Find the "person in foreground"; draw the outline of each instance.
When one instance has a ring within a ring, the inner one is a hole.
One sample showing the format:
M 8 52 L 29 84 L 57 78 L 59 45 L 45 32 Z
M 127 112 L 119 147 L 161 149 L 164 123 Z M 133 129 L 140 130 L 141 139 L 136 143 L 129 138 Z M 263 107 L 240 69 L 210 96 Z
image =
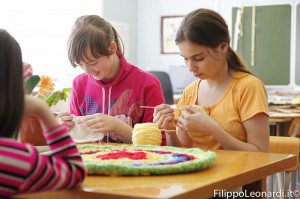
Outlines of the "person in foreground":
M 69 136 L 65 125 L 59 125 L 49 108 L 44 102 L 39 99 L 24 95 L 22 59 L 21 50 L 18 43 L 6 30 L 0 29 L 0 72 L 1 76 L 0 81 L 0 174 L 0 198 L 10 197 L 16 194 L 24 193 L 73 188 L 80 185 L 87 173 L 75 144 Z M 21 123 L 24 114 L 33 114 L 38 118 L 44 131 L 44 135 L 50 148 L 49 154 L 40 154 L 33 145 L 26 143 L 19 143 L 16 139 Z
M 167 141 L 168 145 L 188 147 L 199 147 L 205 149 L 220 149 L 254 151 L 268 151 L 269 145 L 269 123 L 267 93 L 262 81 L 249 72 L 238 56 L 229 45 L 230 41 L 228 28 L 224 19 L 217 12 L 207 9 L 198 9 L 186 15 L 182 22 L 175 39 L 177 45 L 189 71 L 198 79 L 186 87 L 176 107 L 183 107 L 181 115 L 177 117 L 174 116 L 174 110 L 165 104 L 160 105 L 155 108 L 154 115 L 154 121 L 160 128 L 169 129 L 173 129 L 177 128 L 176 134 L 172 133 L 167 133 Z M 200 105 L 209 113 L 207 114 L 189 105 Z
M 109 142 L 132 143 L 132 131 L 135 123 L 153 122 L 153 109 L 146 109 L 139 107 L 144 105 L 151 106 L 156 106 L 165 102 L 160 82 L 155 76 L 140 69 L 126 61 L 123 55 L 122 41 L 117 32 L 111 24 L 99 16 L 95 15 L 85 15 L 78 18 L 75 23 L 68 41 L 68 53 L 69 59 L 73 67 L 78 66 L 86 72 L 78 76 L 73 80 L 72 94 L 70 108 L 70 113 L 61 113 L 57 116 L 71 128 L 74 126 L 73 120 L 73 116 L 85 116 L 81 121 L 86 126 L 91 128 L 93 133 L 105 133 L 104 142 Z M 164 139 L 161 145 L 165 145 L 165 138 L 163 134 Z

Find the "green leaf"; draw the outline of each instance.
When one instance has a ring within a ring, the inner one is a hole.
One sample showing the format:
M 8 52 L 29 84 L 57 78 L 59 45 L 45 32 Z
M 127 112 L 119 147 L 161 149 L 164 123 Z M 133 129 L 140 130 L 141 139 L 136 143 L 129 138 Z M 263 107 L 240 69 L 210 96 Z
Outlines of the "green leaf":
M 30 77 L 29 77 L 27 81 L 26 80 L 25 89 L 26 94 L 31 94 L 33 90 L 39 82 L 40 81 L 40 77 L 38 75 L 34 75 Z
M 45 101 L 49 106 L 50 107 L 57 104 L 60 100 L 62 100 L 66 101 L 67 97 L 68 97 L 68 93 L 71 92 L 72 89 L 70 88 L 65 88 L 59 91 L 56 91 L 49 96 Z
M 41 94 L 36 95 L 38 96 L 38 98 L 44 101 L 46 101 L 46 99 L 47 99 L 45 95 Z

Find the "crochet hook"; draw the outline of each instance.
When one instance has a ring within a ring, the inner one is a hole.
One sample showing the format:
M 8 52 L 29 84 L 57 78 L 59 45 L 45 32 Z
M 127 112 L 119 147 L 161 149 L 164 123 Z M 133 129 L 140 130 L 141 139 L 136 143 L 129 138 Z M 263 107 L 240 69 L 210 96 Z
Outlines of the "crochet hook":
M 164 129 L 160 129 L 161 131 L 168 132 L 173 132 L 171 133 L 176 132 L 176 130 L 172 130 Z
M 140 108 L 150 108 L 154 109 L 156 107 L 154 106 L 140 106 Z M 170 108 L 174 109 L 178 109 L 176 107 L 176 105 L 170 105 Z

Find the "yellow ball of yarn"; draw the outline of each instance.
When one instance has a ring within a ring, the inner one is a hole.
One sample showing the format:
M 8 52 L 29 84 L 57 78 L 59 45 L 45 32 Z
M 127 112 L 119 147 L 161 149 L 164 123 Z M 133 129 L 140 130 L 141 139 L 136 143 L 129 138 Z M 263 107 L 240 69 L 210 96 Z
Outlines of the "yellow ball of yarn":
M 198 105 L 190 105 L 190 106 L 199 110 L 202 112 L 207 113 L 205 114 L 209 114 L 209 112 L 205 107 Z M 178 108 L 179 114 L 177 115 L 181 116 L 182 114 L 183 108 Z
M 132 134 L 132 141 L 134 145 L 161 145 L 162 140 L 162 136 L 161 131 L 155 123 L 137 123 L 139 124 L 135 124 Z

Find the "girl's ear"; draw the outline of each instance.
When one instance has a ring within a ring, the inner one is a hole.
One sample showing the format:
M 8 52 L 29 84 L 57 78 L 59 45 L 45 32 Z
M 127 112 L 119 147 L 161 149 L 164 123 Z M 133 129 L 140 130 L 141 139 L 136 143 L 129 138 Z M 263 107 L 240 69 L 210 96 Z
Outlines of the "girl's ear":
M 111 52 L 112 53 L 116 53 L 117 51 L 117 43 L 116 45 L 115 41 L 112 41 L 110 45 L 109 49 Z
M 222 43 L 217 47 L 217 51 L 220 53 L 227 53 L 229 47 L 228 43 L 222 42 L 224 43 Z

